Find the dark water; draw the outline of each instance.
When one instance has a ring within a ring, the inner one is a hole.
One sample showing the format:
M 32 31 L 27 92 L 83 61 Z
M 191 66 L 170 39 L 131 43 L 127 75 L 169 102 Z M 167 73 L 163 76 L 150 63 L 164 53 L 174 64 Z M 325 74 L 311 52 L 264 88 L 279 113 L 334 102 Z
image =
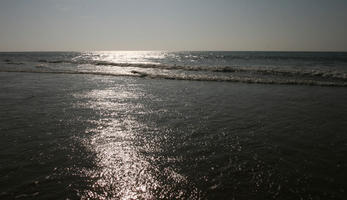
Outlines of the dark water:
M 250 84 L 230 82 L 175 80 L 145 76 L 124 77 L 131 69 L 149 73 L 179 73 L 188 76 L 211 75 L 211 70 L 195 71 L 184 69 L 159 69 L 176 66 L 217 68 L 236 67 L 220 58 L 213 59 L 230 64 L 202 65 L 165 63 L 136 55 L 127 57 L 127 62 L 103 60 L 86 62 L 76 61 L 82 53 L 7 53 L 0 56 L 5 60 L 1 65 L 0 83 L 0 199 L 196 199 L 345 199 L 347 195 L 347 91 L 344 86 L 345 54 L 337 55 L 324 54 L 324 59 L 316 55 L 291 54 L 281 61 L 276 58 L 264 58 L 271 66 L 255 68 L 257 60 L 239 61 L 250 63 L 241 67 L 252 71 L 223 71 L 221 76 L 240 76 L 244 73 L 266 79 L 270 77 L 276 80 L 292 79 L 311 80 L 315 82 L 335 83 L 331 85 L 340 87 L 325 87 L 309 84 Z M 277 74 L 281 70 L 291 72 L 297 70 L 330 73 L 335 76 L 291 74 Z M 254 70 L 270 69 L 272 74 L 265 74 Z M 64 62 L 58 62 L 57 57 L 65 55 Z M 70 71 L 94 73 L 64 73 Z M 295 61 L 298 67 L 288 64 Z M 156 68 L 147 68 L 154 63 Z M 304 66 L 307 61 L 312 65 Z M 107 62 L 102 65 L 95 62 Z

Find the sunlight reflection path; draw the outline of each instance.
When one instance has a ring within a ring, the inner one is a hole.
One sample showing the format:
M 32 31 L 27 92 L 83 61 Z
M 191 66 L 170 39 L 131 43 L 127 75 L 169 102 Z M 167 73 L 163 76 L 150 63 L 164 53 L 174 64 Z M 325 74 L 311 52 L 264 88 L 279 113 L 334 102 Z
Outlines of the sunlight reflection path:
M 161 61 L 171 55 L 170 53 L 163 51 L 115 51 L 117 52 L 111 51 L 99 51 L 97 52 L 85 52 L 82 56 L 83 60 L 84 59 L 88 58 L 95 61 L 102 61 L 118 63 L 143 64 L 160 64 L 160 60 Z M 79 59 L 80 58 L 76 57 L 75 60 Z
M 140 137 L 148 128 L 146 124 L 140 122 L 133 117 L 147 111 L 143 104 L 143 98 L 154 98 L 147 95 L 137 87 L 134 87 L 130 84 L 118 85 L 110 88 L 93 90 L 86 93 L 76 94 L 75 98 L 87 100 L 79 105 L 83 107 L 90 108 L 100 115 L 100 119 L 88 121 L 93 125 L 85 133 L 93 135 L 82 142 L 92 151 L 96 153 L 96 167 L 91 170 L 85 170 L 82 172 L 88 178 L 93 180 L 88 190 L 79 192 L 82 199 L 148 199 L 167 198 L 178 198 L 186 193 L 178 187 L 188 183 L 187 178 L 175 172 L 173 169 L 167 168 L 161 171 L 149 161 L 157 159 L 157 158 L 145 156 L 140 152 L 156 152 L 161 151 L 159 146 L 145 137 Z
M 97 128 L 92 128 L 86 131 L 94 134 L 89 144 L 92 149 L 97 153 L 97 169 L 86 173 L 92 178 L 96 180 L 93 184 L 91 190 L 85 191 L 81 194 L 84 199 L 90 198 L 101 199 L 105 199 L 111 197 L 125 199 L 140 199 L 138 198 L 150 199 L 154 198 L 151 190 L 156 189 L 159 184 L 150 172 L 151 165 L 140 155 L 133 143 L 136 139 L 135 132 L 143 128 L 144 124 L 141 124 L 131 118 L 128 113 L 135 112 L 136 109 L 141 108 L 141 105 L 134 105 L 128 101 L 131 99 L 136 99 L 140 97 L 141 93 L 134 93 L 127 91 L 121 87 L 103 90 L 94 90 L 81 95 L 91 100 L 83 105 L 100 112 L 102 119 L 90 121 Z

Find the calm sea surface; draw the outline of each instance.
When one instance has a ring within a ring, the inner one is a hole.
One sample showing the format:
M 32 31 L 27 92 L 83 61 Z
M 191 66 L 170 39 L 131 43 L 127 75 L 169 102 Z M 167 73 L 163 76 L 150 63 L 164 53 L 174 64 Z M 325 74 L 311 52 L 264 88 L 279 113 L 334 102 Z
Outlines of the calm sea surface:
M 27 52 L 23 53 L 0 53 L 0 199 L 246 199 L 347 199 L 347 53 L 271 52 Z

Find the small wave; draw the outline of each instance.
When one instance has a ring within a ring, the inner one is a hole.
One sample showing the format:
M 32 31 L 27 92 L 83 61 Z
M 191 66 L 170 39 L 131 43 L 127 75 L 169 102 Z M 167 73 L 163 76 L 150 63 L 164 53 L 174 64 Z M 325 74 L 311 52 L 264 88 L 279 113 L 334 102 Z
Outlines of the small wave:
M 25 63 L 17 62 L 8 62 L 5 64 L 14 65 L 23 65 Z
M 5 59 L 3 60 L 6 64 L 15 65 L 22 65 L 25 63 L 19 62 L 15 62 L 9 59 Z
M 38 62 L 43 63 L 60 64 L 58 63 L 75 63 L 73 61 L 63 60 L 49 60 L 39 59 L 41 60 L 38 60 Z
M 294 55 L 288 56 L 287 54 L 279 55 L 259 55 L 253 54 L 255 55 L 218 55 L 206 56 L 203 58 L 208 59 L 215 59 L 236 60 L 263 60 L 282 61 L 293 60 L 300 61 L 313 62 L 311 61 L 318 62 L 331 62 L 329 61 L 338 62 L 347 62 L 347 58 L 346 54 L 342 55 L 321 55 L 319 56 L 306 54 L 308 55 Z
M 238 82 L 242 83 L 265 84 L 276 84 L 297 85 L 320 86 L 343 87 L 347 87 L 347 83 L 343 82 L 332 82 L 309 80 L 300 80 L 286 79 L 280 80 L 260 78 L 254 78 L 236 77 L 238 76 L 232 77 L 222 77 L 203 75 L 184 75 L 178 74 L 174 75 L 160 74 L 153 74 L 140 71 L 132 70 L 130 74 L 124 73 L 110 73 L 106 72 L 84 71 L 59 71 L 37 70 L 8 70 L 0 69 L 0 72 L 30 73 L 36 73 L 59 74 L 78 74 L 83 75 L 83 74 L 103 76 L 121 76 L 136 77 L 156 79 L 180 80 L 195 81 L 205 81 L 228 82 Z
M 347 83 L 339 82 L 327 82 L 323 81 L 305 80 L 294 80 L 290 79 L 286 80 L 278 80 L 272 79 L 256 78 L 234 77 L 224 77 L 208 76 L 204 76 L 198 75 L 200 76 L 190 75 L 177 75 L 155 74 L 151 74 L 143 72 L 141 72 L 133 70 L 132 73 L 134 73 L 140 75 L 140 77 L 146 77 L 155 79 L 158 78 L 163 79 L 178 80 L 201 81 L 206 81 L 229 82 L 236 82 L 247 83 L 264 84 L 297 85 L 323 86 L 324 86 L 347 87 Z
M 11 70 L 5 69 L 7 70 L 0 69 L 0 72 L 17 73 L 38 73 L 55 74 L 82 74 L 80 75 L 87 74 L 92 75 L 109 76 L 130 76 L 141 77 L 141 75 L 127 74 L 122 74 L 102 72 L 98 72 L 90 71 L 92 72 L 82 71 L 56 71 L 38 70 Z
M 91 64 L 99 66 L 109 66 L 128 67 L 132 67 L 148 69 L 153 68 L 151 69 L 173 70 L 196 71 L 214 72 L 227 73 L 250 73 L 262 75 L 268 75 L 298 77 L 318 77 L 335 79 L 339 79 L 343 81 L 347 81 L 347 74 L 342 72 L 334 71 L 312 70 L 292 70 L 269 68 L 243 67 L 233 66 L 191 66 L 169 65 L 150 64 L 132 63 L 119 63 L 104 61 L 73 61 L 61 60 L 53 61 L 43 60 L 39 60 L 39 62 L 52 63 L 56 64 L 59 63 L 84 64 Z

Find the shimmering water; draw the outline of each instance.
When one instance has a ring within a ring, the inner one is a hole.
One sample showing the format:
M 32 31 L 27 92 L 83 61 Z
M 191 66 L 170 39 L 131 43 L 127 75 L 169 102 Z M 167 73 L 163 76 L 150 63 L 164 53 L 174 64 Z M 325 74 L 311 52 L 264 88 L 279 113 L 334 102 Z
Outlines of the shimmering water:
M 2 62 L 0 69 L 1 72 L 57 73 L 62 74 L 90 74 L 108 76 L 130 76 L 143 77 L 155 79 L 165 79 L 207 81 L 239 82 L 254 83 L 277 84 L 334 86 L 347 87 L 347 53 L 336 53 L 285 52 L 176 52 L 154 51 L 130 52 L 49 52 L 9 53 L 0 53 L 0 59 Z
M 182 60 L 175 64 L 159 56 L 165 54 L 156 52 L 157 56 L 141 56 L 128 53 L 91 52 L 87 53 L 12 53 L 0 54 L 4 61 L 0 65 L 0 162 L 0 199 L 203 199 L 346 199 L 347 162 L 347 91 L 344 86 L 345 54 L 337 55 L 323 54 L 324 59 L 315 54 L 287 55 L 287 60 L 276 58 L 257 58 L 269 63 L 266 67 L 256 66 L 257 61 L 234 58 L 249 65 L 232 66 L 232 62 L 224 58 L 217 58 L 213 65 L 201 61 L 195 65 Z M 302 81 L 324 82 L 336 87 L 323 87 L 318 84 L 250 84 L 230 82 L 176 80 L 166 80 L 165 78 L 133 75 L 132 70 L 153 74 L 164 73 L 171 76 L 209 76 L 217 72 L 206 69 L 233 69 L 237 66 L 238 71 L 223 71 L 221 76 L 260 76 L 260 80 L 284 80 L 296 78 Z M 303 75 L 301 71 L 314 72 L 325 72 L 320 75 Z M 86 62 L 88 54 L 94 58 Z M 292 74 L 279 74 L 281 70 Z M 301 70 L 297 77 L 292 73 Z M 86 73 L 64 73 L 73 71 Z M 177 66 L 182 69 L 168 69 Z M 175 53 L 185 55 L 189 53 Z M 201 70 L 188 70 L 192 68 Z

